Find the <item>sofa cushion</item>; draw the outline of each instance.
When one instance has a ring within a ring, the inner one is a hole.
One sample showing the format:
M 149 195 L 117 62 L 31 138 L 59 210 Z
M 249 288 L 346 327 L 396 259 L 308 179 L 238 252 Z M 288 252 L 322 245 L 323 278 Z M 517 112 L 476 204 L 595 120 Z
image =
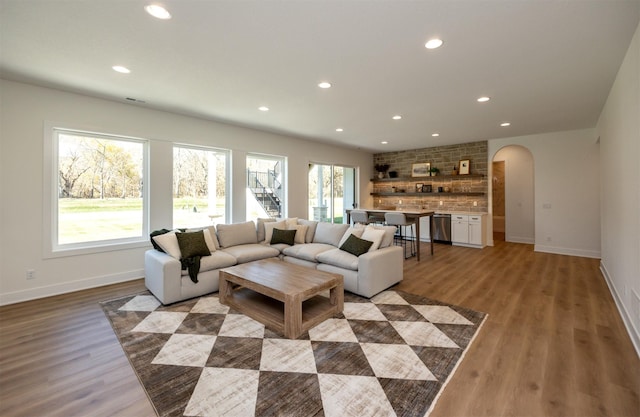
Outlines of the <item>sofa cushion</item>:
M 270 244 L 274 245 L 275 244 L 279 244 L 294 245 L 295 241 L 296 230 L 282 230 L 274 227 L 271 241 L 270 239 Z
M 358 256 L 352 254 L 340 249 L 335 248 L 330 250 L 320 253 L 317 258 L 320 263 L 325 264 L 332 265 L 349 270 L 358 271 Z M 357 238 L 354 236 L 355 239 L 359 239 Z
M 216 251 L 209 256 L 202 256 L 200 263 L 200 273 L 212 270 L 229 267 L 238 263 L 235 257 L 223 251 Z M 188 270 L 186 269 L 181 271 L 181 275 L 184 276 L 188 275 Z
M 318 222 L 316 221 L 301 219 L 299 219 L 298 222 L 299 225 L 303 225 L 308 226 L 308 227 L 305 238 L 305 243 L 312 243 L 314 238 Z
M 252 221 L 242 223 L 226 224 L 220 224 L 216 226 L 219 241 L 222 248 L 226 248 L 238 245 L 257 243 L 257 233 L 255 223 Z
M 322 243 L 329 244 L 337 248 L 342 237 L 345 233 L 349 226 L 348 224 L 335 224 L 323 222 L 319 222 L 316 228 L 315 235 L 312 243 Z
M 206 243 L 203 231 L 179 233 L 176 234 L 182 258 L 190 258 L 196 256 L 209 256 L 211 253 Z
M 380 245 L 382 241 L 385 236 L 386 231 L 372 228 L 366 228 L 362 235 L 362 239 L 372 241 L 373 243 L 368 251 L 371 252 L 379 249 Z
M 238 245 L 222 249 L 227 253 L 235 257 L 238 263 L 244 263 L 256 260 L 265 259 L 279 256 L 280 252 L 277 248 L 255 243 L 256 244 L 250 244 Z
M 264 242 L 268 244 L 269 243 L 271 242 L 273 231 L 276 228 L 283 230 L 286 230 L 286 222 L 283 220 L 280 221 L 272 222 L 264 224 L 265 230 L 265 237 Z
M 175 231 L 158 235 L 152 238 L 162 249 L 166 253 L 174 258 L 179 260 L 181 257 L 181 253 Z
M 328 250 L 335 249 L 335 247 L 331 245 L 322 243 L 309 243 L 301 245 L 295 245 L 284 249 L 283 253 L 288 256 L 292 256 L 301 259 L 313 262 L 317 262 L 317 255 Z
M 275 222 L 276 220 L 273 218 L 258 218 L 257 221 L 256 225 L 257 231 L 257 238 L 258 242 L 262 242 L 265 241 L 265 223 Z

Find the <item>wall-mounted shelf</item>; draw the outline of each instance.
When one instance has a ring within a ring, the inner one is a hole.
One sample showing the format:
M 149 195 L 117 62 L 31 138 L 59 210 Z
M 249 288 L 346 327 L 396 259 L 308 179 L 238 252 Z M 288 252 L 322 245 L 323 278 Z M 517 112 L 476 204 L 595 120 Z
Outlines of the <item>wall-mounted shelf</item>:
M 373 192 L 369 195 L 376 196 L 422 196 L 426 197 L 441 196 L 483 196 L 486 194 L 482 192 L 442 192 L 438 193 L 430 192 L 432 193 L 422 192 Z
M 452 179 L 457 180 L 474 179 L 483 178 L 486 176 L 482 174 L 469 174 L 465 175 L 439 175 L 435 176 L 415 177 L 407 177 L 385 178 L 372 178 L 371 181 L 374 182 L 406 182 L 410 181 L 413 182 L 419 182 L 432 181 Z

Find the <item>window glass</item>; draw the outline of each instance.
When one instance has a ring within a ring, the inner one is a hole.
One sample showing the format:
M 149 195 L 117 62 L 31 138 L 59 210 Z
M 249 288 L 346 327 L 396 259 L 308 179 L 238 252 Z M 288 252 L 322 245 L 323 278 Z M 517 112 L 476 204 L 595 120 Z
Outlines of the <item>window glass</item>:
M 58 129 L 54 129 L 54 138 L 56 154 L 57 179 L 55 189 L 53 249 L 67 249 L 95 246 L 95 242 L 125 242 L 141 240 L 147 234 L 145 202 L 143 193 L 146 142 L 128 138 Z
M 249 154 L 246 161 L 247 169 L 247 203 L 246 220 L 253 220 L 270 217 L 275 218 L 286 216 L 285 209 L 286 205 L 285 180 L 285 168 L 286 158 L 277 156 L 254 154 Z
M 315 164 L 309 164 L 308 185 L 309 192 L 308 201 L 309 219 L 325 222 L 342 223 L 346 222 L 345 209 L 353 208 L 356 201 L 356 168 L 335 165 Z
M 225 150 L 191 147 L 180 145 L 175 145 L 173 155 L 173 228 L 182 228 L 199 227 L 219 223 L 226 223 L 228 215 L 227 210 L 227 171 L 229 152 Z

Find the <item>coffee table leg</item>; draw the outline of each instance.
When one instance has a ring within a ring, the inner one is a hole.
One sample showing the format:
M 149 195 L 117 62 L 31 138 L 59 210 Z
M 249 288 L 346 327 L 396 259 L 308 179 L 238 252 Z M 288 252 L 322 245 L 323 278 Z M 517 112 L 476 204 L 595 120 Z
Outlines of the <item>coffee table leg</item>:
M 330 289 L 330 303 L 334 306 L 334 310 L 336 314 L 342 312 L 344 308 L 344 286 L 342 282 L 341 282 L 334 287 Z
M 292 297 L 286 297 L 284 305 L 284 337 L 291 339 L 296 339 L 302 332 L 302 302 L 300 296 L 294 296 Z
M 226 280 L 226 276 L 224 272 L 220 272 L 219 277 L 219 300 L 221 304 L 225 304 L 227 303 L 227 299 L 230 295 L 231 285 L 230 287 L 229 281 Z

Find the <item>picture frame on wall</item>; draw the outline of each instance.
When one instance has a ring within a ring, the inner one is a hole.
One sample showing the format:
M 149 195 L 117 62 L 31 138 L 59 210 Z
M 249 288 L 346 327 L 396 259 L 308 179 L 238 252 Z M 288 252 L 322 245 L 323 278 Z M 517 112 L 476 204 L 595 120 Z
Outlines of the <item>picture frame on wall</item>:
M 466 159 L 467 160 L 461 160 L 459 161 L 459 165 L 458 172 L 459 170 L 459 175 L 466 175 L 470 174 L 470 160 Z
M 430 163 L 413 163 L 412 166 L 411 176 L 414 177 L 424 177 L 428 176 L 430 171 L 431 165 Z

